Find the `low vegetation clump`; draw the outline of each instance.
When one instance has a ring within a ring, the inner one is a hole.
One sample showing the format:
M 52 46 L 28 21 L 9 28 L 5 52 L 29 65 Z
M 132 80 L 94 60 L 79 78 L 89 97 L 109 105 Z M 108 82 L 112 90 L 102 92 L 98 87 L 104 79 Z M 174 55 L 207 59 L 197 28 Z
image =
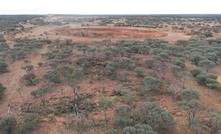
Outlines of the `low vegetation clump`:
M 8 65 L 7 65 L 5 61 L 1 56 L 0 58 L 0 73 L 5 73 L 7 70 Z
M 3 86 L 1 82 L 0 84 L 0 99 L 1 99 L 3 95 L 6 88 L 6 87 Z
M 148 125 L 143 124 L 145 125 L 143 125 L 137 124 L 134 126 L 130 127 L 126 127 L 122 130 L 122 134 L 156 134 L 158 133 L 154 131 L 153 128 Z
M 155 104 L 143 104 L 137 107 L 136 107 L 135 111 L 134 116 L 142 122 L 149 125 L 150 126 L 156 129 L 168 129 L 172 127 L 176 124 L 173 118 L 170 113 L 169 113 Z
M 14 130 L 17 124 L 15 117 L 11 116 L 3 116 L 5 117 L 0 117 L 0 133 L 5 134 L 11 134 Z

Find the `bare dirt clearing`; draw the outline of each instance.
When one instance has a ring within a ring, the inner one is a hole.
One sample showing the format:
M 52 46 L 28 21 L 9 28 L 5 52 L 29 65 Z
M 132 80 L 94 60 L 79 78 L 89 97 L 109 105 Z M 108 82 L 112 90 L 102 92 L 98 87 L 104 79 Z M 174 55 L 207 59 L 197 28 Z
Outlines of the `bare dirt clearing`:
M 125 38 L 149 38 L 162 37 L 167 35 L 167 34 L 160 31 L 148 29 L 142 29 L 123 27 L 124 28 L 120 27 L 85 27 L 83 28 L 59 28 L 54 30 L 56 33 L 66 35 L 71 35 L 77 37 L 96 38 L 111 38 L 115 39 L 120 38 L 124 39 Z

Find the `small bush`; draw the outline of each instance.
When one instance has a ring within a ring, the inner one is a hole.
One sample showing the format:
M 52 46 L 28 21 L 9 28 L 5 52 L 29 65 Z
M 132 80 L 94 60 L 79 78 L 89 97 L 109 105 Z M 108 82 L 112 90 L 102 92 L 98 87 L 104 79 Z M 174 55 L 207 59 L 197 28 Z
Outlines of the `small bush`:
M 27 81 L 26 85 L 29 86 L 33 85 L 34 81 L 34 80 L 36 77 L 36 75 L 32 73 L 28 73 L 24 75 L 23 78 L 23 79 Z
M 135 100 L 135 96 L 133 94 L 129 93 L 125 95 L 123 96 L 125 97 L 123 97 L 125 101 L 129 104 L 130 104 Z
M 209 113 L 210 118 L 209 123 L 211 127 L 212 131 L 211 134 L 217 134 L 221 133 L 221 111 L 219 110 L 211 110 Z
M 0 120 L 0 133 L 3 134 L 11 134 L 13 130 L 16 126 L 17 123 L 15 117 L 11 116 L 3 116 L 5 117 L 1 117 Z
M 115 129 L 111 128 L 111 130 L 110 128 L 106 134 L 118 134 L 118 131 Z
M 114 124 L 115 127 L 119 127 L 132 126 L 134 125 L 134 123 L 133 119 L 126 117 L 120 117 L 116 119 L 113 124 Z
M 185 62 L 184 62 L 180 60 L 173 60 L 172 63 L 174 65 L 176 65 L 182 68 L 183 70 L 185 67 Z
M 0 99 L 1 99 L 6 88 L 1 84 L 3 83 L 0 83 Z
M 138 124 L 133 127 L 126 127 L 122 130 L 122 134 L 157 134 L 157 132 L 155 132 L 151 126 L 145 124 L 143 125 Z
M 132 108 L 128 105 L 121 105 L 117 107 L 114 112 L 117 117 L 129 117 L 130 113 L 132 110 Z
M 173 127 L 175 124 L 175 122 L 171 115 L 166 111 L 158 106 L 159 105 L 153 104 L 143 104 L 137 107 L 136 107 L 135 111 L 136 111 L 134 116 L 138 119 L 144 123 L 148 124 L 149 125 L 154 128 L 167 129 Z
M 216 80 L 217 78 L 218 77 L 212 74 L 203 72 L 203 73 L 198 74 L 196 77 L 198 83 L 202 85 L 207 86 L 209 88 L 215 88 L 219 86 L 219 82 Z
M 120 85 L 118 85 L 113 89 L 113 93 L 117 95 L 121 95 L 119 96 L 125 95 L 129 93 L 128 88 L 123 86 L 121 83 Z
M 107 64 L 104 69 L 104 73 L 108 78 L 112 79 L 116 78 L 116 64 L 112 62 L 107 62 Z
M 22 69 L 26 71 L 27 73 L 31 71 L 34 67 L 33 65 L 29 64 L 21 68 Z
M 133 70 L 137 73 L 137 77 L 141 77 L 144 76 L 145 69 L 144 71 L 144 69 L 140 67 L 137 67 Z
M 7 65 L 2 57 L 0 57 L 0 73 L 2 73 L 6 72 L 8 65 Z
M 163 82 L 159 79 L 155 77 L 152 76 L 148 76 L 144 78 L 144 83 L 146 87 L 146 89 L 152 90 L 156 90 L 161 84 Z
M 47 91 L 48 87 L 46 86 L 42 87 L 41 87 L 36 90 L 31 92 L 30 95 L 31 95 L 37 98 L 43 96 Z
M 185 89 L 179 93 L 180 96 L 182 100 L 185 100 L 189 101 L 195 99 L 199 99 L 199 92 L 197 90 L 189 89 Z
M 19 134 L 25 134 L 30 133 L 34 130 L 39 127 L 41 120 L 38 114 L 34 113 L 28 113 L 30 114 L 26 114 L 24 118 L 24 122 L 20 129 L 16 132 Z
M 193 68 L 195 69 L 191 69 L 190 72 L 194 77 L 195 77 L 203 71 L 197 68 Z
M 59 83 L 61 82 L 60 77 L 57 71 L 55 70 L 50 70 L 46 72 L 43 76 L 44 78 L 49 80 L 50 82 Z

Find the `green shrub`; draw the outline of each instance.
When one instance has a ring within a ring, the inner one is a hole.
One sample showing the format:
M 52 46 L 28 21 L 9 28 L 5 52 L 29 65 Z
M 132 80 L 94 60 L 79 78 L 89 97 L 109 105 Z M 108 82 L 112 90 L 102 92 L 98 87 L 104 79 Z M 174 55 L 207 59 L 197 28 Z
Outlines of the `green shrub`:
M 115 129 L 111 128 L 111 130 L 110 128 L 106 134 L 118 134 L 118 131 Z
M 106 112 L 107 108 L 111 107 L 113 105 L 111 100 L 105 99 L 106 98 L 102 98 L 98 101 L 99 107 L 100 105 L 103 109 L 105 118 L 105 121 L 107 121 L 107 117 Z
M 27 73 L 31 71 L 34 67 L 33 65 L 29 64 L 21 68 L 22 69 L 26 71 Z
M 135 96 L 131 93 L 129 93 L 123 96 L 123 97 L 125 101 L 129 104 L 130 104 L 135 100 Z
M 0 85 L 0 99 L 1 99 L 6 88 L 6 87 L 3 86 L 1 82 Z
M 180 66 L 174 65 L 172 65 L 170 69 L 170 70 L 174 77 L 177 77 L 179 72 L 181 72 L 183 70 Z
M 190 72 L 194 77 L 195 77 L 203 71 L 197 68 L 193 68 L 195 69 L 191 69 Z
M 182 68 L 183 70 L 185 67 L 185 62 L 178 60 L 172 60 L 172 64 L 175 65 L 176 65 Z
M 214 75 L 209 73 L 201 72 L 203 73 L 198 74 L 196 77 L 198 83 L 202 85 L 207 86 L 209 88 L 215 88 L 219 86 L 219 82 L 215 79 L 217 79 L 217 76 Z
M 189 89 L 185 89 L 179 93 L 179 97 L 180 96 L 182 100 L 186 100 L 189 101 L 195 99 L 199 99 L 199 92 L 197 90 Z
M 104 73 L 107 77 L 108 75 L 108 78 L 113 79 L 116 77 L 116 64 L 112 62 L 109 62 L 108 60 L 107 64 L 104 69 Z
M 117 85 L 113 90 L 113 93 L 117 95 L 121 95 L 120 96 L 128 94 L 129 92 L 128 88 L 124 86 L 121 84 Z
M 199 52 L 194 52 L 190 54 L 190 59 L 193 63 L 194 64 L 197 66 L 198 66 L 198 64 L 201 60 L 205 60 L 207 58 L 205 57 Z
M 7 71 L 7 69 L 8 65 L 7 65 L 2 57 L 0 57 L 0 73 L 3 73 Z
M 43 76 L 44 78 L 49 80 L 50 82 L 59 83 L 61 82 L 60 77 L 57 71 L 55 70 L 50 70 L 46 72 Z
M 155 132 L 151 126 L 144 124 L 145 125 L 136 124 L 133 128 L 132 126 L 130 127 L 126 127 L 122 130 L 122 134 L 157 134 L 157 132 Z
M 154 63 L 156 62 L 152 59 L 147 59 L 145 62 L 145 63 L 148 69 L 149 68 L 150 69 L 156 65 Z
M 209 70 L 207 69 L 213 66 L 215 66 L 215 62 L 214 62 L 210 60 L 201 60 L 200 62 L 199 60 L 198 66 L 202 67 L 203 69 L 204 67 L 207 72 Z
M 129 117 L 130 113 L 132 110 L 132 108 L 128 105 L 122 105 L 118 106 L 117 108 L 115 108 L 114 112 L 117 117 Z
M 217 134 L 221 133 L 221 111 L 219 110 L 211 110 L 209 113 L 210 118 L 209 123 L 211 127 L 212 131 L 211 134 Z
M 29 113 L 25 115 L 24 120 L 24 121 L 21 127 L 17 132 L 19 134 L 25 134 L 30 133 L 34 130 L 38 128 L 41 122 L 41 120 L 38 114 L 34 113 Z
M 31 95 L 37 98 L 42 96 L 48 91 L 46 90 L 50 87 L 45 86 L 43 87 L 41 87 L 36 90 L 31 92 L 30 95 Z
M 14 128 L 15 128 L 17 123 L 15 117 L 11 116 L 3 116 L 5 117 L 0 117 L 0 133 L 3 134 L 11 134 L 12 133 Z
M 169 113 L 155 104 L 143 104 L 137 107 L 136 107 L 135 111 L 136 111 L 134 116 L 138 119 L 144 123 L 149 125 L 154 128 L 159 129 L 157 128 L 163 129 L 167 129 L 173 127 L 175 124 L 175 122 L 170 113 Z
M 78 68 L 77 70 L 76 68 L 75 75 L 77 78 L 77 79 L 81 80 L 83 78 L 85 71 L 83 68 Z
M 150 76 L 148 76 L 144 78 L 144 83 L 146 87 L 146 89 L 151 90 L 155 90 L 161 85 L 162 81 L 156 77 Z
M 131 68 L 131 66 L 133 63 L 134 62 L 130 59 L 125 57 L 120 57 L 122 58 L 115 58 L 114 61 L 117 66 L 117 67 L 125 69 L 125 68 L 128 69 L 133 69 L 135 68 Z
M 144 71 L 144 69 L 140 67 L 137 67 L 133 70 L 137 73 L 137 77 L 141 77 L 144 76 L 145 69 Z
M 203 110 L 205 110 L 205 107 L 196 100 L 184 100 L 178 103 L 178 104 L 180 108 L 180 109 L 184 114 L 186 117 L 189 124 L 189 128 L 190 127 L 193 125 L 194 125 L 196 118 L 197 113 Z
M 126 117 L 119 117 L 114 121 L 113 125 L 116 127 L 119 127 L 132 126 L 134 125 L 134 123 L 133 119 Z

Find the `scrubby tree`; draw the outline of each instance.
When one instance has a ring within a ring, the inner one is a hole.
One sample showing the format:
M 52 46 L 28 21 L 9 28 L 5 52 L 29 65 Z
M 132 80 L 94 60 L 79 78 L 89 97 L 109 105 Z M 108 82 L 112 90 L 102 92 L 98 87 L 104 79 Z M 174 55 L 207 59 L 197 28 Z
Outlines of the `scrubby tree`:
M 133 103 L 135 99 L 136 98 L 134 94 L 130 93 L 127 94 L 123 96 L 123 97 L 125 101 L 129 104 Z
M 118 106 L 117 108 L 115 108 L 114 112 L 117 117 L 129 117 L 132 110 L 132 107 L 128 105 L 122 105 Z
M 107 121 L 107 117 L 106 112 L 107 108 L 111 107 L 112 105 L 112 101 L 104 98 L 103 98 L 99 100 L 98 103 L 103 109 L 105 118 L 106 123 Z
M 144 71 L 144 69 L 140 67 L 137 67 L 133 70 L 137 73 L 137 77 L 141 77 L 144 76 L 145 69 Z
M 199 60 L 198 66 L 199 66 L 205 69 L 206 71 L 207 72 L 208 72 L 208 68 L 209 68 L 215 65 L 215 63 L 213 61 L 209 60 L 201 60 L 200 62 Z
M 195 117 L 196 119 L 196 114 L 201 111 L 205 109 L 205 107 L 196 100 L 192 100 L 188 101 L 189 100 L 184 100 L 180 102 L 179 101 L 179 105 L 181 110 L 185 115 L 189 124 L 189 128 L 190 127 L 194 124 Z
M 190 59 L 197 67 L 198 65 L 201 60 L 205 60 L 207 58 L 203 56 L 202 55 L 202 54 L 198 52 L 194 52 L 190 54 Z
M 108 130 L 106 134 L 118 134 L 118 133 L 117 129 L 114 129 L 112 128 Z
M 80 69 L 76 69 L 75 73 L 76 77 L 78 80 L 82 80 L 83 77 L 85 72 L 83 68 L 78 68 Z
M 198 68 L 194 68 L 190 70 L 190 73 L 195 77 L 203 71 Z
M 131 126 L 134 125 L 134 121 L 131 117 L 130 119 L 132 109 L 133 108 L 128 105 L 121 105 L 117 107 L 117 109 L 116 107 L 114 111 L 116 119 L 114 122 L 114 126 L 119 127 Z
M 134 62 L 130 59 L 126 57 L 122 57 L 120 58 L 115 58 L 114 61 L 117 66 L 117 67 L 122 68 L 130 69 L 131 70 L 135 68 L 136 67 Z
M 17 123 L 15 117 L 11 116 L 3 116 L 5 117 L 0 117 L 0 133 L 3 134 L 11 134 L 12 133 L 14 128 L 15 128 Z
M 185 87 L 185 82 L 191 79 L 192 75 L 192 74 L 187 71 L 182 71 L 178 72 L 178 77 L 181 82 L 181 85 L 184 90 Z
M 22 69 L 26 71 L 26 73 L 30 73 L 30 72 L 34 67 L 34 66 L 30 64 L 28 65 L 27 65 L 21 68 Z
M 185 69 L 185 61 L 180 60 L 176 59 L 174 60 L 172 60 L 172 64 L 178 66 L 183 69 Z
M 180 98 L 183 100 L 190 101 L 190 100 L 199 99 L 199 92 L 197 90 L 189 89 L 186 89 L 182 90 L 179 94 Z
M 55 70 L 50 70 L 46 72 L 43 76 L 44 78 L 49 80 L 50 82 L 59 83 L 61 82 L 60 77 L 57 71 Z
M 34 130 L 38 128 L 41 122 L 41 119 L 39 115 L 35 113 L 29 113 L 25 115 L 24 120 L 22 125 L 17 131 L 18 134 L 23 134 L 30 133 Z
M 211 110 L 209 113 L 210 118 L 209 122 L 211 129 L 212 129 L 211 134 L 220 134 L 221 132 L 221 111 L 219 110 Z
M 3 86 L 1 82 L 0 85 L 0 99 L 1 99 L 6 88 L 6 87 Z
M 146 66 L 150 69 L 155 66 L 154 62 L 156 61 L 153 59 L 147 59 L 145 62 Z
M 7 69 L 8 65 L 7 65 L 2 57 L 0 57 L 0 73 L 3 73 L 7 71 Z
M 172 55 L 174 55 L 175 56 L 183 51 L 183 48 L 179 46 L 170 45 L 166 48 L 171 51 L 172 51 Z
M 116 75 L 116 64 L 112 62 L 107 62 L 106 67 L 105 65 L 104 71 L 105 75 L 109 77 L 107 78 L 114 79 Z
M 141 125 L 139 124 L 137 124 L 133 127 L 134 126 L 126 127 L 122 130 L 122 134 L 157 134 L 157 132 L 155 132 L 151 126 L 145 124 Z
M 219 83 L 216 79 L 217 79 L 217 76 L 214 75 L 209 73 L 201 72 L 203 73 L 198 74 L 196 77 L 198 83 L 202 85 L 207 86 L 207 87 L 212 89 L 218 87 Z
M 188 45 L 188 41 L 186 40 L 177 40 L 175 43 L 175 45 L 180 46 L 187 46 Z
M 129 92 L 128 88 L 124 86 L 121 84 L 117 85 L 114 89 L 113 87 L 113 92 L 115 95 L 119 95 L 122 96 L 128 94 L 129 94 Z
M 181 67 L 176 65 L 172 65 L 170 69 L 170 70 L 174 77 L 177 77 L 179 72 L 183 70 L 182 69 Z
M 71 45 L 72 43 L 72 39 L 65 39 L 66 46 L 67 45 Z
M 37 76 L 33 73 L 29 73 L 25 74 L 22 78 L 22 79 L 26 80 L 26 85 L 29 86 L 33 85 L 35 81 L 34 80 L 36 77 Z
M 134 114 L 135 117 L 144 123 L 149 125 L 154 128 L 159 129 L 167 129 L 172 127 L 176 124 L 173 118 L 170 113 L 169 113 L 157 105 L 155 104 L 149 103 L 151 104 L 143 104 L 137 107 L 136 108 Z
M 161 85 L 162 81 L 156 77 L 150 76 L 148 76 L 144 78 L 144 83 L 146 87 L 147 90 L 155 90 Z

